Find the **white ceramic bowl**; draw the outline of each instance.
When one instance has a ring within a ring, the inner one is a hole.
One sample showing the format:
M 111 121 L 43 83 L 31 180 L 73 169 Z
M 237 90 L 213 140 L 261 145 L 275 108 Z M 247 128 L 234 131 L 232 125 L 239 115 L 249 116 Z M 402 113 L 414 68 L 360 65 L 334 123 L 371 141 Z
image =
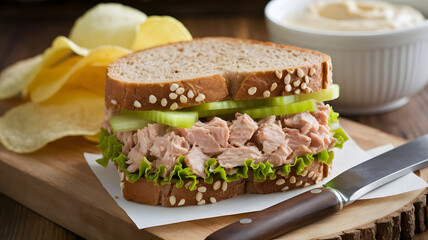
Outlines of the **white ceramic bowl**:
M 311 30 L 291 26 L 283 23 L 284 18 L 294 13 L 302 11 L 316 0 L 273 0 L 266 5 L 265 12 L 266 22 L 270 40 L 276 43 L 293 45 L 316 50 L 329 54 L 332 58 L 333 68 L 333 81 L 341 86 L 341 93 L 340 98 L 332 102 L 336 110 L 342 113 L 359 115 L 385 112 L 393 110 L 405 105 L 409 100 L 409 96 L 424 88 L 428 80 L 428 19 L 421 25 L 411 28 L 371 32 L 354 32 Z M 428 15 L 428 0 L 390 0 L 390 2 L 406 4 L 414 7 L 423 13 L 426 19 Z

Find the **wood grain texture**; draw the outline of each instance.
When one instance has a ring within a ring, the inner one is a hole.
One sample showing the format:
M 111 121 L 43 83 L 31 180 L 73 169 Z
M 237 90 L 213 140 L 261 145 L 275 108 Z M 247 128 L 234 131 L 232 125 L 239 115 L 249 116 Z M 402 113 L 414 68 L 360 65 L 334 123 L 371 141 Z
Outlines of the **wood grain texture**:
M 15 189 L 11 188 L 9 178 L 0 178 L 0 192 L 6 194 L 18 202 L 5 201 L 8 204 L 1 204 L 0 239 L 18 238 L 25 239 L 34 239 L 39 236 L 44 239 L 77 239 L 76 234 L 56 234 L 64 230 L 60 225 L 85 237 L 89 237 L 98 232 L 86 224 L 94 220 L 98 227 L 105 226 L 106 236 L 119 227 L 135 234 L 137 228 L 129 227 L 130 221 L 124 212 L 119 209 L 110 212 L 115 215 L 111 225 L 104 226 L 106 220 L 100 215 L 86 209 L 80 209 L 82 205 L 71 209 L 66 208 L 72 197 L 63 189 L 59 197 L 45 194 L 55 188 L 66 188 L 75 185 L 80 196 L 78 202 L 84 202 L 92 198 L 97 202 L 97 211 L 106 212 L 103 208 L 114 202 L 106 196 L 106 191 L 92 191 L 86 184 L 95 184 L 96 188 L 102 189 L 101 185 L 95 178 L 81 158 L 80 154 L 71 154 L 80 160 L 60 164 L 56 159 L 43 157 L 65 144 L 69 147 L 76 147 L 76 151 L 83 151 L 88 148 L 79 146 L 85 140 L 81 138 L 66 138 L 35 154 L 35 157 L 44 158 L 41 165 L 20 155 L 21 164 L 29 164 L 31 173 L 14 183 Z M 41 13 L 29 7 L 8 9 L 2 6 L 2 17 L 9 16 L 8 20 L 0 17 L 0 69 L 22 59 L 37 55 L 49 46 L 54 38 L 59 35 L 68 35 L 74 16 L 67 11 L 52 11 L 53 7 L 34 18 L 30 12 Z M 384 132 L 411 140 L 428 132 L 428 86 L 412 97 L 410 103 L 398 110 L 384 114 L 360 117 L 354 117 L 350 119 L 378 128 L 358 128 L 358 131 L 350 131 L 356 124 L 348 121 L 341 121 L 344 126 L 364 149 L 388 143 L 401 144 L 402 139 L 383 133 Z M 248 38 L 265 41 L 268 37 L 262 16 L 231 15 L 219 17 L 214 15 L 194 17 L 185 16 L 179 18 L 195 37 L 212 36 L 224 36 Z M 218 218 L 187 222 L 178 224 L 177 228 L 202 228 L 207 230 L 201 233 L 207 235 L 220 227 L 237 219 L 236 215 L 221 218 L 222 225 Z M 331 239 L 362 239 L 362 236 L 373 236 L 373 224 L 356 230 L 343 230 L 340 236 L 334 235 Z M 172 240 L 177 236 L 177 229 L 166 226 L 148 229 L 143 235 L 148 239 L 155 238 L 154 234 Z M 0 115 L 21 101 L 18 97 L 5 101 L 0 101 Z M 397 239 L 401 226 L 401 213 L 392 216 L 393 228 L 393 239 Z M 0 168 L 0 174 L 15 174 L 23 177 L 24 171 L 7 172 L 17 162 L 10 162 L 6 164 L 2 162 Z M 73 173 L 82 178 L 76 182 L 62 178 L 58 171 L 69 171 L 70 165 Z M 425 220 L 427 211 L 423 204 L 414 204 L 415 221 L 419 222 L 425 208 Z M 38 177 L 34 169 L 44 171 L 44 178 L 50 187 L 40 190 Z M 24 209 L 21 204 L 33 209 L 57 223 L 57 225 L 37 215 L 29 216 L 31 210 L 22 211 L 17 209 Z M 185 236 L 194 239 L 200 239 L 203 235 L 198 231 L 188 231 Z M 379 230 L 389 232 L 391 220 L 385 220 L 379 226 L 389 230 Z M 415 235 L 415 240 L 428 239 L 428 233 Z M 30 189 L 15 187 L 28 182 L 32 183 Z M 72 216 L 72 219 L 59 220 L 59 212 L 66 216 Z M 1 158 L 9 159 L 10 155 L 2 150 Z M 412 203 L 411 196 L 404 199 Z M 52 205 L 45 202 L 54 199 Z M 45 197 L 38 198 L 38 193 Z M 76 15 L 83 12 L 75 11 Z M 159 14 L 166 14 L 160 10 Z M 377 137 L 370 137 L 372 133 Z M 419 229 L 416 223 L 415 230 Z

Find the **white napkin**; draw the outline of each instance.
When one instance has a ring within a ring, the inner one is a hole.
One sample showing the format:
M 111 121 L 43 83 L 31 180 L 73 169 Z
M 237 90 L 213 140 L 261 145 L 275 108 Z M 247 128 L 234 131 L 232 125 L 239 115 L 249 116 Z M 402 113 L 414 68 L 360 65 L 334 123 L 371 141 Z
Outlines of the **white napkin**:
M 379 154 L 393 147 L 389 145 L 375 149 L 369 153 L 363 150 L 351 139 L 344 144 L 343 149 L 335 149 L 335 157 L 333 161 L 333 171 L 329 177 L 316 186 L 311 186 L 296 190 L 270 194 L 266 195 L 250 194 L 244 194 L 234 198 L 207 205 L 172 208 L 145 205 L 125 200 L 122 196 L 119 184 L 120 180 L 117 170 L 111 162 L 107 168 L 100 166 L 95 160 L 101 157 L 100 155 L 85 153 L 84 156 L 88 164 L 108 192 L 133 221 L 139 229 L 192 220 L 244 213 L 249 212 L 258 211 L 290 198 L 326 182 L 346 170 L 369 159 L 371 154 Z M 427 187 L 427 183 L 412 173 L 376 189 L 362 197 L 363 199 L 385 197 Z

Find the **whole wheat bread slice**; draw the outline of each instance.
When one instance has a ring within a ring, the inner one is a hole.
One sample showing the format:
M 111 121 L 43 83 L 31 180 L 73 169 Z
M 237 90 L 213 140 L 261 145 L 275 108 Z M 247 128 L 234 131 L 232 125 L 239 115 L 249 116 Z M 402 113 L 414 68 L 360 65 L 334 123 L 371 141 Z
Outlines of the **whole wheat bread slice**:
M 111 63 L 108 68 L 105 91 L 106 107 L 113 109 L 138 110 L 157 110 L 178 109 L 195 105 L 227 99 L 244 100 L 296 94 L 319 91 L 332 83 L 332 73 L 331 60 L 328 55 L 315 51 L 289 46 L 257 41 L 231 38 L 220 38 L 202 38 L 187 42 L 174 43 L 133 53 L 120 58 Z

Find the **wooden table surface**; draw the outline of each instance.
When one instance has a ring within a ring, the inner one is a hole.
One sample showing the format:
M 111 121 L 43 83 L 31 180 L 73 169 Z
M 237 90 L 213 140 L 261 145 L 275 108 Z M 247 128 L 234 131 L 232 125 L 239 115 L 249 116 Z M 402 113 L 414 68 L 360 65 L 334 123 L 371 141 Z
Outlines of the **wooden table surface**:
M 26 8 L 21 11 L 19 7 L 9 6 L 2 8 L 0 3 L 0 70 L 16 61 L 37 55 L 49 46 L 54 38 L 59 35 L 68 35 L 73 22 L 74 15 L 65 11 L 66 17 L 61 17 L 57 11 L 54 19 L 39 13 L 34 19 L 24 14 L 31 14 L 31 8 Z M 80 239 L 82 238 L 43 217 L 0 193 L 0 239 Z M 376 128 L 388 133 L 410 140 L 428 133 L 428 87 L 426 87 L 413 96 L 408 104 L 400 109 L 384 114 L 364 116 L 345 116 L 350 119 Z M 184 13 L 177 17 L 187 27 L 194 37 L 213 36 L 225 36 L 256 39 L 257 40 L 268 40 L 264 19 L 259 12 L 254 14 L 245 14 L 217 16 L 213 13 L 206 16 L 196 15 L 188 16 Z M 16 99 L 0 102 L 0 115 L 16 103 Z M 423 239 L 425 235 L 416 237 L 416 239 Z M 162 10 L 157 13 L 162 14 Z

